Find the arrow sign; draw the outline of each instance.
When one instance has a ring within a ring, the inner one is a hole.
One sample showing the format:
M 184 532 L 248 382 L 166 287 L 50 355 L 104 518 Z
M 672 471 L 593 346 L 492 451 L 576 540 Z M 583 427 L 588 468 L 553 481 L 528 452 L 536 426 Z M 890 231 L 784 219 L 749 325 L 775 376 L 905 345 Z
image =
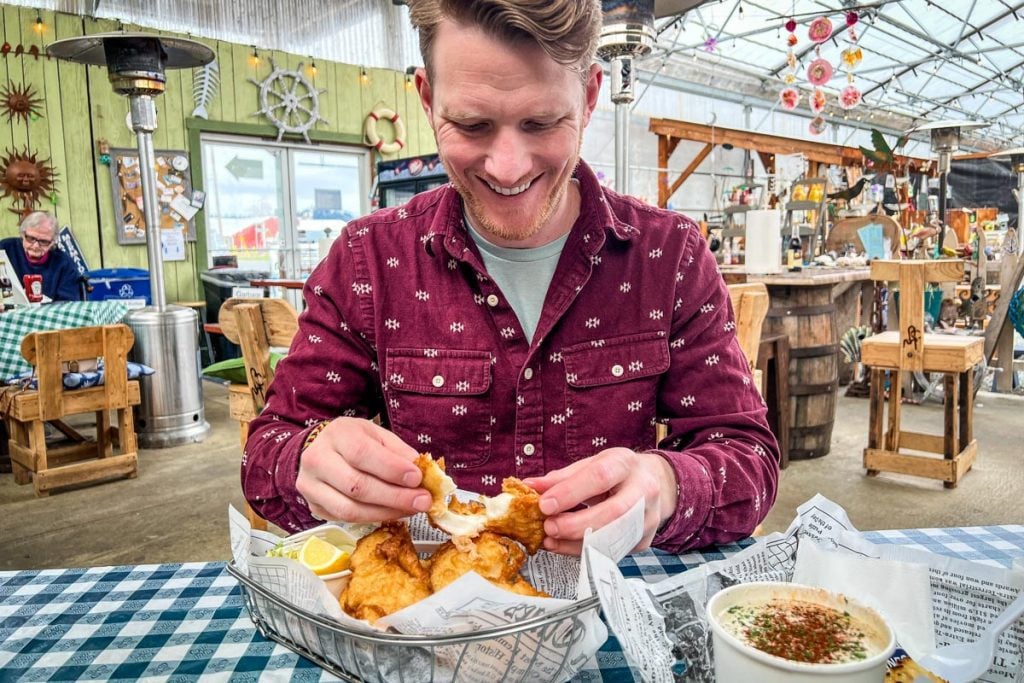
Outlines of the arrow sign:
M 237 179 L 247 178 L 254 179 L 263 179 L 263 165 L 262 161 L 254 159 L 244 159 L 236 156 L 226 164 L 225 168 L 229 172 Z

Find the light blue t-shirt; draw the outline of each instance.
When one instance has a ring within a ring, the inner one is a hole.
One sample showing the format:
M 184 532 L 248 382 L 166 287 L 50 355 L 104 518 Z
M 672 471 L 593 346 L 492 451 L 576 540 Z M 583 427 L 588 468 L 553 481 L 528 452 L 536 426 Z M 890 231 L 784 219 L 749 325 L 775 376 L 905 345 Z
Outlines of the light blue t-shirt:
M 567 240 L 569 233 L 547 244 L 533 248 L 508 248 L 493 244 L 475 229 L 466 216 L 465 222 L 472 238 L 479 248 L 488 274 L 503 293 L 520 322 L 527 340 L 531 342 L 538 323 L 545 297 L 563 248 Z

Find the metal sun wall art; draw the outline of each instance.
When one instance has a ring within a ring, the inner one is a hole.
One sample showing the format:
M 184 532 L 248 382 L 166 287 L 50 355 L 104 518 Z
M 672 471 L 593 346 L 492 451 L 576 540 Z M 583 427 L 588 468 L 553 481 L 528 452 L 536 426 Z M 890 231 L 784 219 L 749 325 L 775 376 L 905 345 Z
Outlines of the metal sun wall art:
M 0 198 L 12 197 L 13 205 L 9 210 L 22 217 L 33 211 L 43 195 L 54 192 L 54 184 L 57 178 L 57 174 L 49 163 L 49 159 L 39 160 L 36 153 L 30 152 L 27 147 L 23 151 L 7 150 L 5 156 L 0 159 L 0 185 L 4 191 Z
M 31 117 L 40 117 L 42 113 L 43 100 L 39 98 L 30 84 L 20 85 L 13 83 L 7 83 L 0 91 L 0 115 L 6 115 L 9 123 L 16 117 L 27 123 Z
M 325 93 L 327 89 L 318 89 L 302 74 L 303 64 L 299 63 L 297 70 L 289 70 L 278 67 L 271 58 L 272 73 L 262 82 L 252 79 L 248 79 L 258 87 L 261 109 L 251 116 L 264 115 L 278 130 L 277 141 L 281 140 L 284 134 L 301 134 L 307 143 L 311 142 L 307 132 L 314 127 L 317 122 L 330 123 L 319 114 L 319 95 Z

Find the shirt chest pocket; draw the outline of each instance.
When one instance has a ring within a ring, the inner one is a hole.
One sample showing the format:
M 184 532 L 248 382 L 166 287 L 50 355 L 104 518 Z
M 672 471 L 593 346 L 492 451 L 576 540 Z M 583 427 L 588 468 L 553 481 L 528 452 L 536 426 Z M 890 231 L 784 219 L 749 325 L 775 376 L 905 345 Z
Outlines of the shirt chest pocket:
M 486 351 L 410 348 L 391 348 L 386 351 L 385 392 L 389 421 L 393 431 L 407 443 L 422 451 L 429 451 L 436 457 L 445 457 L 447 467 L 457 469 L 482 465 L 490 456 L 492 413 L 492 355 Z
M 601 340 L 575 345 L 562 350 L 566 373 L 566 402 L 568 415 L 566 437 L 568 450 L 575 457 L 586 457 L 606 448 L 621 446 L 638 450 L 652 447 L 654 443 L 654 426 L 660 382 L 670 363 L 668 341 L 659 333 L 647 333 Z

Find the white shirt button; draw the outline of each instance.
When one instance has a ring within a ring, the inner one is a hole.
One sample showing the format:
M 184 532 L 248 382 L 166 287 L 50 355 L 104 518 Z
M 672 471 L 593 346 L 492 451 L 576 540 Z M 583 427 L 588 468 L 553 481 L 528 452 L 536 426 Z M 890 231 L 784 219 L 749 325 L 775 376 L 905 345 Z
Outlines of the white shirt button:
M 535 448 L 533 444 L 529 443 L 523 446 L 523 450 L 524 454 L 528 456 L 532 456 L 535 452 Z
M 439 388 L 443 386 L 445 382 L 444 377 L 440 375 L 435 375 L 432 380 L 433 387 Z
M 624 373 L 624 369 L 621 365 L 617 364 L 611 367 L 611 371 L 612 375 L 616 377 L 621 377 Z
M 498 305 L 499 300 L 498 295 L 492 294 L 487 297 L 486 301 L 489 306 L 494 307 Z
M 524 371 L 523 375 L 526 380 L 530 380 L 533 376 L 533 372 L 532 368 L 526 368 Z

